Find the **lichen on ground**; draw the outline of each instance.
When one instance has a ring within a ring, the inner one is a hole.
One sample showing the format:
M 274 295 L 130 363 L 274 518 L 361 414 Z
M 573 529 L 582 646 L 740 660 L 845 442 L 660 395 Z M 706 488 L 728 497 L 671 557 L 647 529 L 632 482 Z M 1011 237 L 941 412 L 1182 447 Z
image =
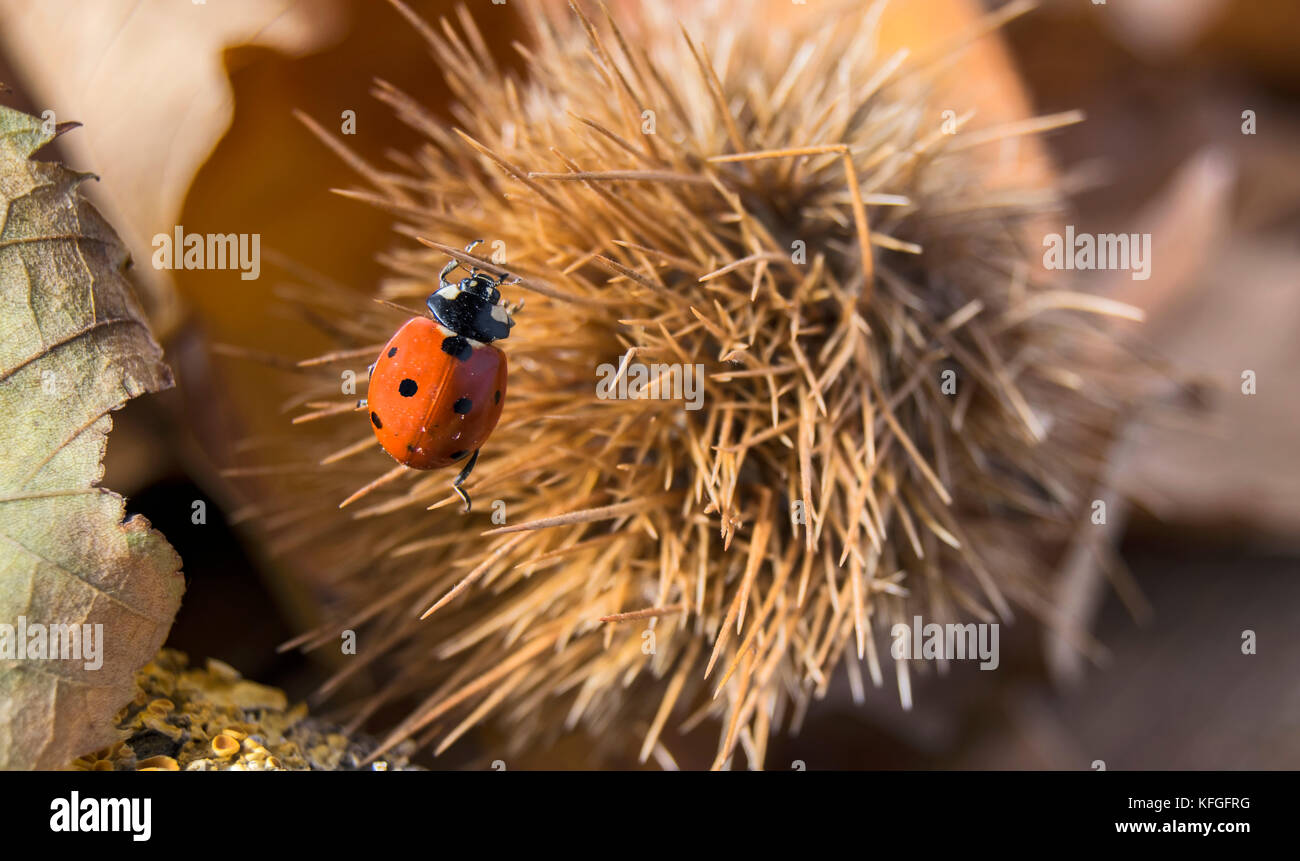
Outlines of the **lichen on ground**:
M 136 696 L 117 717 L 116 724 L 125 738 L 102 750 L 78 758 L 70 764 L 71 769 L 94 771 L 168 770 L 173 771 L 208 771 L 409 770 L 410 745 L 390 752 L 385 759 L 364 763 L 377 744 L 369 738 L 347 735 L 336 726 L 309 716 L 305 702 L 290 707 L 284 691 L 243 679 L 235 668 L 211 658 L 203 669 L 190 668 L 186 654 L 166 648 L 136 674 Z

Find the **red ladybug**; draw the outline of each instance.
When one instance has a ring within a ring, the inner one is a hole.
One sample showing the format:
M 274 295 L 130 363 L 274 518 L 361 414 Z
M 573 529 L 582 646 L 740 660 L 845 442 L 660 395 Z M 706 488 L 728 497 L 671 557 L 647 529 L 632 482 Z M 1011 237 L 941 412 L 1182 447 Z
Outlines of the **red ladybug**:
M 440 273 L 440 288 L 426 299 L 432 318 L 418 316 L 407 321 L 388 341 L 371 369 L 367 399 L 360 404 L 368 408 L 370 422 L 381 447 L 400 463 L 416 469 L 436 469 L 469 458 L 451 485 L 470 511 L 471 500 L 461 487 L 476 463 L 478 453 L 499 420 L 506 394 L 507 362 L 505 354 L 491 342 L 507 338 L 514 323 L 509 308 L 500 301 L 500 280 L 471 267 L 470 276 L 453 285 L 445 277 L 461 264 L 453 258 Z M 482 240 L 474 240 L 465 250 L 470 251 Z

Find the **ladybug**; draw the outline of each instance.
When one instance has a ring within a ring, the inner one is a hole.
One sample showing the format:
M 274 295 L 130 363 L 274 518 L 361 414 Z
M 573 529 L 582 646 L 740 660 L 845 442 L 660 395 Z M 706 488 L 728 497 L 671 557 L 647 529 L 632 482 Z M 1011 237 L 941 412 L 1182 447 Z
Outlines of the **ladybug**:
M 497 424 L 503 408 L 507 385 L 507 358 L 493 342 L 507 338 L 514 323 L 510 308 L 500 301 L 501 280 L 471 267 L 468 277 L 453 285 L 445 278 L 461 264 L 453 258 L 439 274 L 440 288 L 426 299 L 431 316 L 410 318 L 385 344 L 376 362 L 371 366 L 367 398 L 358 405 L 367 408 L 369 421 L 382 448 L 402 465 L 421 470 L 439 469 L 464 460 L 466 464 L 451 484 L 469 512 L 472 502 L 461 486 L 472 471 L 480 449 Z M 465 249 L 468 253 L 483 240 L 473 240 Z

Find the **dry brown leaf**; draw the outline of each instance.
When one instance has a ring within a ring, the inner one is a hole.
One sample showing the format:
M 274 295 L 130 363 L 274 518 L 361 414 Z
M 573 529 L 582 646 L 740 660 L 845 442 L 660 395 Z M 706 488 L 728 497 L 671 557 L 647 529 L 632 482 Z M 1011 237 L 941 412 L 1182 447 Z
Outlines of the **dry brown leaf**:
M 207 3 L 164 0 L 108 0 L 89 4 L 66 0 L 32 3 L 21 0 L 0 0 L 0 45 L 30 84 L 31 98 L 57 121 L 74 118 L 86 124 L 86 131 L 67 142 L 70 160 L 112 174 L 92 195 L 138 261 L 147 261 L 153 235 L 172 231 L 193 178 L 229 125 L 235 106 L 226 66 L 228 49 L 249 44 L 297 56 L 316 49 L 338 35 L 341 8 L 334 2 L 235 0 Z M 139 281 L 154 326 L 165 337 L 181 313 L 166 272 L 141 266 Z M 245 229 L 231 225 L 216 225 L 224 231 Z
M 170 387 L 173 381 L 124 276 L 128 254 L 109 225 L 78 191 L 88 177 L 54 163 L 31 161 L 30 156 L 54 136 L 38 118 L 0 107 L 0 332 L 0 590 L 0 768 L 55 768 L 116 739 L 112 718 L 133 694 L 133 673 L 157 653 L 171 626 L 184 586 L 179 557 L 142 516 L 123 521 L 124 499 L 97 485 L 112 419 L 107 414 L 133 396 Z M 67 658 L 44 656 L 54 625 L 91 632 Z

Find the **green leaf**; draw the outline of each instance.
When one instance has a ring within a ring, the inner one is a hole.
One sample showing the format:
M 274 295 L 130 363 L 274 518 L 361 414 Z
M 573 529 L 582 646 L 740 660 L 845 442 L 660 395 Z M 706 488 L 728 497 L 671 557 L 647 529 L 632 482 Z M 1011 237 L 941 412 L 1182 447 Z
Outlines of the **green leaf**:
M 78 191 L 89 177 L 57 164 L 30 160 L 33 153 L 55 136 L 39 119 L 0 106 L 0 768 L 60 768 L 82 754 L 116 740 L 113 717 L 134 696 L 133 672 L 156 655 L 172 623 L 184 588 L 179 558 L 164 538 L 139 515 L 124 522 L 123 498 L 97 485 L 103 475 L 102 460 L 112 422 L 109 413 L 137 395 L 170 387 L 173 380 L 124 276 L 129 256 L 114 231 Z M 83 652 L 80 659 L 20 657 L 20 650 L 49 642 L 32 624 L 101 627 L 100 664 Z M 26 643 L 16 642 L 23 621 Z

